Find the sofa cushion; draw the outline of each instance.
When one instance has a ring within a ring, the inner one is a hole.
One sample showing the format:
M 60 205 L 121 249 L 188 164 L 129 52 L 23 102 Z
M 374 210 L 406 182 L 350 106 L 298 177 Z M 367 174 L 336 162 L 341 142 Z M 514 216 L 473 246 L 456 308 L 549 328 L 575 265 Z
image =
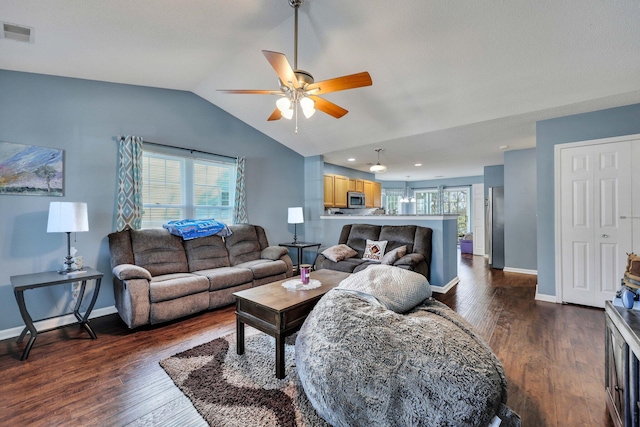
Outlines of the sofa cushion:
M 379 240 L 380 232 L 382 226 L 365 224 L 353 224 L 350 228 L 348 236 L 346 241 L 339 241 L 339 243 L 345 243 L 350 247 L 357 251 L 359 257 L 363 257 L 366 246 L 366 239 L 375 240 Z
M 118 265 L 123 264 L 134 264 L 134 257 L 131 242 L 130 230 L 128 229 L 123 231 L 112 233 L 108 235 L 111 267 L 112 269 Z
M 225 238 L 225 243 L 229 257 L 230 265 L 233 266 L 246 262 L 260 259 L 262 249 L 256 229 L 253 225 L 246 225 L 236 225 L 231 227 L 233 234 Z
M 334 262 L 328 259 L 321 260 L 321 264 L 317 267 L 350 273 L 354 272 L 357 267 L 363 264 L 374 264 L 360 258 L 354 258 L 345 259 L 339 262 Z
M 227 250 L 223 238 L 217 235 L 203 237 L 184 241 L 183 243 L 186 253 L 190 272 L 194 272 L 198 271 L 230 266 Z
M 150 301 L 153 303 L 169 300 L 209 290 L 209 281 L 206 277 L 188 273 L 176 273 L 156 276 L 151 280 L 149 293 Z
M 387 225 L 382 227 L 380 234 L 380 240 L 388 240 L 387 252 L 388 251 L 395 249 L 401 246 L 407 246 L 407 253 L 414 252 L 414 242 L 416 235 L 417 226 L 413 225 L 389 226 Z
M 202 276 L 207 277 L 210 283 L 209 291 L 213 291 L 247 283 L 252 283 L 254 275 L 252 271 L 248 268 L 228 267 L 220 267 L 218 268 L 198 271 L 193 273 Z
M 345 244 L 338 244 L 340 245 L 335 245 L 322 251 L 322 255 L 323 255 L 328 259 L 334 262 L 338 262 L 348 258 L 354 257 L 358 253 L 356 251 Z
M 154 276 L 175 273 L 186 273 L 189 271 L 187 259 L 181 238 L 170 234 L 167 230 L 161 229 L 146 229 L 142 230 L 130 230 L 135 263 L 134 264 L 145 268 Z
M 250 269 L 253 273 L 255 279 L 259 279 L 277 275 L 282 274 L 287 272 L 287 266 L 285 262 L 281 260 L 271 261 L 272 260 L 259 259 L 238 264 L 234 267 L 242 268 L 246 268 Z

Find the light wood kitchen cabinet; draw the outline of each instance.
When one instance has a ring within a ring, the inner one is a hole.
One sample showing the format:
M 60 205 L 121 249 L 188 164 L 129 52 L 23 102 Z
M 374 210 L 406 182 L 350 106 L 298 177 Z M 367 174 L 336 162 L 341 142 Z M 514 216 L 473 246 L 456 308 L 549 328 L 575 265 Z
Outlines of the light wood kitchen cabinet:
M 379 182 L 374 182 L 373 185 L 373 190 L 374 208 L 378 208 L 382 207 L 381 192 L 381 183 Z
M 334 207 L 339 208 L 348 208 L 347 191 L 353 191 L 360 192 L 365 194 L 365 208 L 376 208 L 381 207 L 381 183 L 371 181 L 349 178 L 344 176 L 331 174 L 324 174 L 324 206 L 328 208 Z
M 364 181 L 365 206 L 367 208 L 373 208 L 374 206 L 374 183 L 370 181 Z
M 335 200 L 334 195 L 334 175 L 324 175 L 324 207 L 334 207 Z
M 336 175 L 334 175 L 334 207 L 343 208 L 347 208 L 347 193 L 349 185 L 349 180 L 347 177 Z

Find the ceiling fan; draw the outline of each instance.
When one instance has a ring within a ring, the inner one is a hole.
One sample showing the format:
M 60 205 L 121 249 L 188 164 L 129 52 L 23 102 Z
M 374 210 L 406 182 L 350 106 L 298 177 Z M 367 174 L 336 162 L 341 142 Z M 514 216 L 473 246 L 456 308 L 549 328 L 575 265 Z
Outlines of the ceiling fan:
M 290 6 L 295 9 L 294 58 L 294 67 L 292 68 L 285 55 L 281 53 L 265 50 L 261 51 L 279 76 L 279 90 L 219 90 L 223 92 L 237 94 L 261 94 L 276 95 L 280 97 L 277 101 L 275 111 L 269 116 L 268 121 L 278 120 L 282 118 L 291 119 L 295 113 L 296 119 L 296 134 L 297 132 L 297 117 L 298 113 L 297 104 L 301 107 L 303 114 L 308 118 L 314 114 L 316 109 L 336 118 L 340 118 L 349 112 L 347 110 L 319 96 L 329 93 L 372 85 L 372 81 L 368 71 L 316 82 L 310 73 L 297 68 L 298 46 L 298 8 L 303 4 L 304 0 L 288 0 Z

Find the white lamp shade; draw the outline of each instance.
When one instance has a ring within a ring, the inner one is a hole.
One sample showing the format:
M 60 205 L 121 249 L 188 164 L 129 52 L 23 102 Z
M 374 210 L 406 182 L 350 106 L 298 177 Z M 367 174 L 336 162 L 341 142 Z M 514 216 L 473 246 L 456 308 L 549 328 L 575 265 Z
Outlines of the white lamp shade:
M 386 172 L 387 168 L 387 167 L 379 163 L 375 164 L 370 167 L 370 171 L 376 173 L 382 173 Z
M 87 204 L 80 202 L 51 202 L 49 209 L 47 232 L 80 232 L 89 231 L 87 208 Z
M 288 210 L 288 223 L 291 224 L 299 224 L 304 222 L 303 215 L 303 208 L 301 207 L 289 207 Z

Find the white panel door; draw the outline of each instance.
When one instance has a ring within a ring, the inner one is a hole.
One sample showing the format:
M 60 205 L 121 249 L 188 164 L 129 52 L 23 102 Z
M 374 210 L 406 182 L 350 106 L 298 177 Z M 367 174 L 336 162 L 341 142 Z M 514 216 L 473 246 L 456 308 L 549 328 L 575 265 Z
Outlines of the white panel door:
M 626 261 L 626 253 L 632 249 L 632 234 L 631 221 L 620 218 L 631 213 L 631 143 L 626 141 L 614 143 L 574 147 L 561 150 L 561 229 L 562 233 L 561 254 L 561 273 L 563 301 L 591 306 L 604 307 L 604 302 L 613 298 L 620 284 Z
M 485 255 L 485 227 L 484 229 L 485 219 L 484 217 L 485 213 L 484 184 L 472 184 L 472 207 L 473 211 L 472 215 L 473 221 L 473 255 Z

